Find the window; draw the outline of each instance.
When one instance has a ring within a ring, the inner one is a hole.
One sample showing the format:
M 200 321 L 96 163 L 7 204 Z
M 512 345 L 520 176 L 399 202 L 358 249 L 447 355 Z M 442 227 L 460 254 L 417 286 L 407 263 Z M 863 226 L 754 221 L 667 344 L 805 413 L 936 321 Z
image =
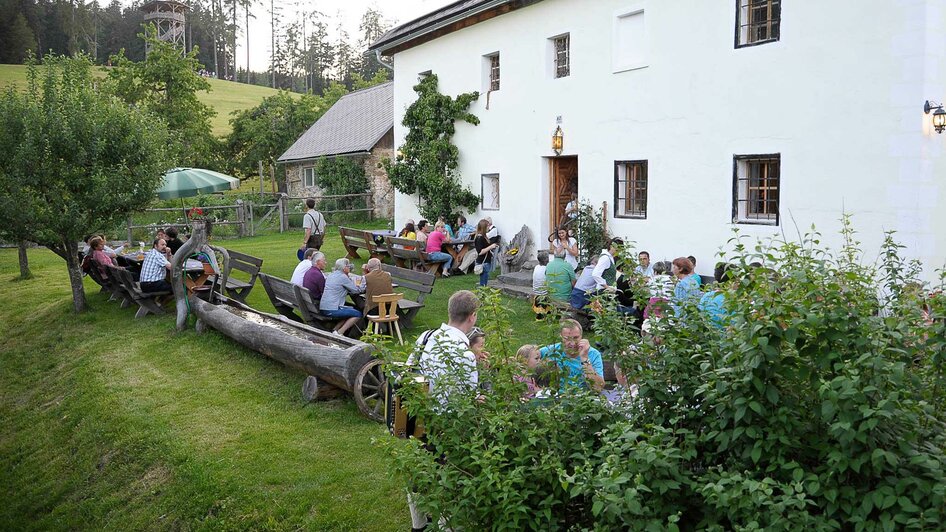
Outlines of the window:
M 752 223 L 778 225 L 779 215 L 780 175 L 780 154 L 769 154 L 767 155 L 747 155 L 734 157 L 734 193 L 733 222 L 738 223 Z
M 643 9 L 637 9 L 618 14 L 614 22 L 612 60 L 613 72 L 619 72 L 647 67 L 649 49 L 645 21 L 645 13 Z
M 562 78 L 570 75 L 570 38 L 569 34 L 565 34 L 551 39 L 552 43 L 554 78 Z
M 481 177 L 481 186 L 482 210 L 498 210 L 500 206 L 499 174 L 483 174 Z
M 315 182 L 314 167 L 303 167 L 303 186 L 306 188 L 315 187 Z
M 780 8 L 781 0 L 737 0 L 736 48 L 741 47 L 778 41 L 780 33 Z
M 496 91 L 500 90 L 500 57 L 498 52 L 496 53 L 485 56 L 486 78 L 487 81 L 486 86 L 488 91 Z
M 633 218 L 646 219 L 647 213 L 647 161 L 615 161 L 615 167 L 614 216 L 622 218 Z

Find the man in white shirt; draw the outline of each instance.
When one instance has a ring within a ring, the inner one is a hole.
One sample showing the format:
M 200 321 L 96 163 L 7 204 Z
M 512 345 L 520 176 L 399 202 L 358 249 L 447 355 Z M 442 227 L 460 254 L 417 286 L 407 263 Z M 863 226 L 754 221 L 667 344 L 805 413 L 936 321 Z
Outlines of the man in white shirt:
M 469 348 L 469 340 L 467 334 L 474 328 L 477 318 L 478 298 L 471 291 L 461 290 L 453 294 L 448 301 L 448 323 L 442 324 L 440 328 L 426 333 L 419 338 L 416 345 L 423 348 L 419 360 L 420 372 L 428 378 L 430 394 L 445 406 L 451 394 L 471 393 L 476 391 L 478 386 L 478 375 L 475 356 Z M 415 494 L 408 491 L 407 499 L 412 520 L 412 530 L 423 530 L 427 524 L 427 518 L 414 503 Z
M 314 199 L 309 198 L 305 202 L 307 209 L 303 217 L 304 239 L 300 249 L 305 249 L 311 247 L 318 249 L 321 246 L 315 246 L 309 239 L 316 235 L 324 235 L 326 222 L 322 214 L 315 209 L 316 203 Z
M 292 285 L 303 286 L 303 279 L 306 272 L 312 267 L 312 263 L 311 259 L 313 254 L 318 251 L 314 248 L 307 248 L 304 254 L 304 257 L 295 268 L 290 281 Z
M 538 265 L 533 269 L 532 280 L 533 293 L 538 296 L 543 296 L 547 295 L 546 276 L 546 270 L 549 260 L 548 251 L 544 250 L 537 251 L 537 257 Z
M 609 287 L 614 287 L 616 279 L 616 264 L 614 256 L 623 244 L 623 240 L 619 238 L 612 238 L 607 249 L 602 249 L 599 259 L 592 273 L 596 286 L 596 290 L 600 290 Z
M 467 334 L 476 324 L 479 301 L 475 294 L 465 289 L 453 294 L 448 301 L 448 321 L 432 333 L 418 339 L 417 345 L 423 347 L 419 360 L 420 372 L 428 378 L 430 394 L 444 405 L 453 394 L 475 392 L 478 384 L 478 374 L 475 355 L 470 350 Z

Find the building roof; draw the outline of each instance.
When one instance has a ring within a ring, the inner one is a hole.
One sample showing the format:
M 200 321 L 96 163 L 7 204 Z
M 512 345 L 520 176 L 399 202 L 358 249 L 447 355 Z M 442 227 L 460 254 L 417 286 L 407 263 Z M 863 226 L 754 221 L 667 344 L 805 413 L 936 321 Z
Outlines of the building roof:
M 284 153 L 279 157 L 278 162 L 286 162 L 310 159 L 319 157 L 369 152 L 393 126 L 393 81 L 347 94 L 340 99 L 318 120 Z
M 384 56 L 399 51 L 493 17 L 537 2 L 542 0 L 460 0 L 418 18 L 400 25 L 388 31 L 369 47 L 369 51 L 380 51 Z

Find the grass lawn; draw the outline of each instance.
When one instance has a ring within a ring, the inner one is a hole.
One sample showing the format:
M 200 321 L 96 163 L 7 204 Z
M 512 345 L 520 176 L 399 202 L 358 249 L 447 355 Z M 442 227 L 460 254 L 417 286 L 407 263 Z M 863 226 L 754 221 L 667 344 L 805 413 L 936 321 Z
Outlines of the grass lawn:
M 238 83 L 216 79 L 208 79 L 212 88 L 211 92 L 204 92 L 198 93 L 198 97 L 201 101 L 214 109 L 217 114 L 211 121 L 214 135 L 221 137 L 226 136 L 231 130 L 229 122 L 232 112 L 255 107 L 267 96 L 275 95 L 277 91 L 267 87 Z M 0 69 L 0 89 L 15 82 L 19 87 L 25 87 L 27 82 L 27 67 L 23 65 L 17 65 L 1 64 Z M 104 71 L 98 68 L 93 71 L 104 78 Z
M 33 280 L 13 281 L 18 272 L 15 248 L 0 251 L 0 418 L 4 419 L 0 441 L 0 529 L 223 529 L 405 530 L 410 522 L 401 485 L 389 475 L 385 457 L 370 440 L 387 435 L 382 425 L 364 419 L 350 398 L 305 405 L 300 395 L 303 376 L 214 332 L 199 336 L 192 329 L 176 335 L 173 315 L 133 320 L 134 311 L 109 302 L 88 277 L 85 283 L 92 311 L 78 316 L 71 311 L 69 286 L 63 261 L 45 249 L 30 250 Z M 288 279 L 294 266 L 298 232 L 218 242 L 264 259 L 264 272 Z M 469 275 L 440 280 L 408 336 L 412 338 L 445 320 L 447 298 L 453 291 L 474 286 L 477 278 Z M 516 342 L 539 341 L 526 301 L 507 300 L 516 320 Z M 344 254 L 336 232 L 330 231 L 324 250 L 332 261 Z M 273 312 L 261 286 L 255 286 L 248 302 L 257 309 Z

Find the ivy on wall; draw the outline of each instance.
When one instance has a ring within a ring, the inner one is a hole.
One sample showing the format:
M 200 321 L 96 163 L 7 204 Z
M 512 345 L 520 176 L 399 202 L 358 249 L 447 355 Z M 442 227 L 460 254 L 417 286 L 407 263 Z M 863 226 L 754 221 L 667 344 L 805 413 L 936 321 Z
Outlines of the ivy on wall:
M 414 88 L 418 98 L 406 111 L 402 123 L 408 130 L 405 141 L 401 146 L 394 162 L 384 162 L 392 186 L 401 193 L 418 196 L 420 200 L 419 209 L 422 216 L 432 220 L 442 214 L 451 215 L 461 210 L 474 211 L 479 205 L 480 197 L 460 183 L 460 177 L 457 171 L 459 160 L 459 150 L 452 142 L 456 121 L 460 120 L 477 126 L 479 119 L 468 110 L 470 105 L 479 98 L 478 92 L 460 94 L 454 98 L 438 92 L 438 77 L 432 74 L 423 77 Z

